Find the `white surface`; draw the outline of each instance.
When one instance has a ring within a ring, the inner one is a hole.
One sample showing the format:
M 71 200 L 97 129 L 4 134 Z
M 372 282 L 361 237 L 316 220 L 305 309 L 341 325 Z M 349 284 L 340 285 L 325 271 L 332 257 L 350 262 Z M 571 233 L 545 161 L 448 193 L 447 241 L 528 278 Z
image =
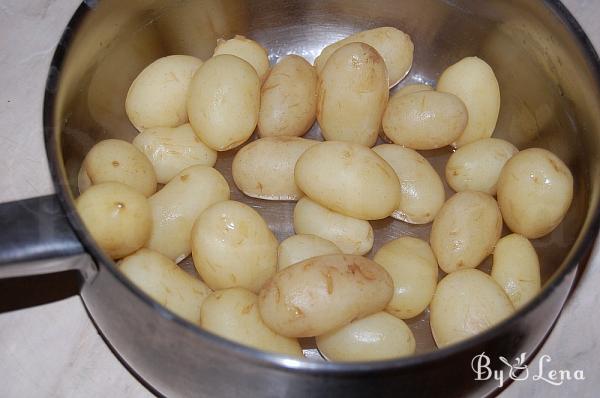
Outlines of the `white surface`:
M 0 315 L 0 397 L 103 397 L 107 396 L 140 397 L 152 396 L 123 367 L 104 344 L 86 315 L 79 298 L 71 298 L 57 303 Z M 0 0 L 0 119 L 0 157 L 2 164 L 0 171 L 0 202 L 47 194 L 52 191 L 43 145 L 41 116 L 44 83 L 51 56 L 64 26 L 79 3 L 79 0 Z M 583 369 L 586 380 L 565 382 L 562 386 L 556 387 L 539 380 L 515 382 L 503 393 L 502 397 L 590 397 L 598 395 L 596 390 L 600 385 L 600 362 L 597 358 L 597 342 L 600 337 L 600 319 L 597 315 L 597 304 L 600 300 L 600 255 L 596 254 L 575 294 L 568 303 L 556 327 L 540 353 L 550 355 L 553 361 L 546 368 L 570 370 Z M 600 25 L 596 24 L 600 17 L 600 0 L 568 0 L 564 2 L 580 21 L 596 45 L 600 48 Z

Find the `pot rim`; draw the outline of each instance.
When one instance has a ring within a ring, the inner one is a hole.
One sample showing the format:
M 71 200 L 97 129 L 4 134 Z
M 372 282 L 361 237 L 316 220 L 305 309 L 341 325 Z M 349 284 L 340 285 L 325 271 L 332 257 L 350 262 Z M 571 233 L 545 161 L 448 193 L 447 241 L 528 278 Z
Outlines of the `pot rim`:
M 305 359 L 296 359 L 262 351 L 241 345 L 212 334 L 181 318 L 157 303 L 131 282 L 117 269 L 113 260 L 105 255 L 88 233 L 76 210 L 64 167 L 59 138 L 56 133 L 57 129 L 54 125 L 55 98 L 65 57 L 85 15 L 93 9 L 94 2 L 84 2 L 79 6 L 66 27 L 53 56 L 46 85 L 43 116 L 45 145 L 54 187 L 71 225 L 86 250 L 96 262 L 105 265 L 106 270 L 133 292 L 136 297 L 159 313 L 163 317 L 176 323 L 181 327 L 220 350 L 237 359 L 265 367 L 276 368 L 283 371 L 298 371 L 323 375 L 340 373 L 347 374 L 393 371 L 421 366 L 425 366 L 472 349 L 479 346 L 510 329 L 514 329 L 518 321 L 536 309 L 570 273 L 574 271 L 595 242 L 600 226 L 600 203 L 595 203 L 596 207 L 588 210 L 587 227 L 582 228 L 572 248 L 559 268 L 546 283 L 542 290 L 536 297 L 510 317 L 484 332 L 455 344 L 429 352 L 399 359 L 369 362 L 343 363 L 312 361 Z M 600 59 L 591 42 L 580 25 L 560 0 L 543 0 L 544 4 L 556 15 L 574 36 L 595 77 L 596 89 L 600 93 Z

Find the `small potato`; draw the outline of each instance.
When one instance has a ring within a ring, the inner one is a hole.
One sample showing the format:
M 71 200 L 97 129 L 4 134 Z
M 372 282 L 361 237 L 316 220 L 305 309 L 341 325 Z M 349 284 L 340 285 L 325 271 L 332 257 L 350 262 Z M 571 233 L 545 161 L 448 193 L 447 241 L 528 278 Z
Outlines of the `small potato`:
M 136 136 L 133 141 L 133 145 L 143 152 L 153 165 L 158 182 L 162 184 L 166 184 L 179 173 L 188 167 L 198 165 L 202 165 L 211 167 L 215 165 L 217 158 L 217 152 L 207 146 L 198 138 L 189 124 L 186 124 L 179 127 L 173 128 L 154 128 L 148 129 Z
M 373 47 L 363 43 L 350 43 L 340 48 L 334 52 L 319 76 L 318 87 L 317 117 L 323 136 L 326 140 L 352 142 L 370 147 L 375 144 L 381 128 L 382 116 L 386 108 L 389 96 L 388 81 L 388 74 L 382 58 Z
M 520 308 L 538 294 L 541 289 L 541 285 L 540 266 L 538 257 L 534 248 L 527 238 L 517 234 L 511 234 L 499 240 L 494 251 L 493 258 L 493 265 L 491 273 L 492 278 L 499 284 L 508 296 L 516 309 Z
M 200 139 L 211 148 L 218 151 L 224 151 L 238 147 L 250 138 L 257 125 L 260 103 L 260 90 L 261 84 L 256 72 L 250 64 L 242 59 L 232 55 L 218 55 L 206 61 L 193 77 L 188 97 L 187 108 L 192 127 Z
M 437 346 L 441 348 L 458 342 L 476 335 L 497 324 L 514 313 L 514 308 L 507 296 L 498 284 L 489 276 L 483 272 L 475 269 L 463 269 L 448 275 L 440 281 L 430 306 L 430 323 L 433 336 Z
M 419 91 L 408 95 L 394 96 L 390 100 L 383 116 L 382 125 L 386 137 L 396 144 L 419 150 L 429 150 L 444 147 L 449 145 L 458 139 L 464 131 L 468 121 L 468 114 L 467 109 L 461 100 L 456 96 L 452 94 L 434 91 Z
M 491 137 L 495 129 L 500 109 L 500 91 L 498 82 L 492 68 L 484 61 L 476 57 L 468 57 L 451 66 L 445 70 L 439 79 L 437 87 L 437 91 L 454 94 L 462 100 L 468 111 L 468 123 L 463 133 L 453 144 L 457 148 L 480 139 Z
M 120 259 L 138 250 L 145 244 L 149 237 L 152 229 L 152 222 L 151 209 L 147 200 L 143 195 L 126 185 L 120 183 L 108 182 L 92 186 L 76 200 L 76 206 L 80 216 L 92 236 L 100 247 L 113 259 Z
M 397 145 L 386 144 L 373 147 L 373 151 L 383 158 L 394 170 L 400 180 L 401 194 L 399 207 L 391 216 L 397 219 L 412 224 L 427 224 L 433 220 L 444 203 L 445 199 L 445 190 L 441 179 L 435 170 L 424 157 L 414 150 Z
M 383 57 L 389 74 L 389 88 L 393 87 L 406 77 L 412 66 L 414 51 L 414 46 L 410 36 L 395 28 L 391 27 L 381 27 L 357 33 L 330 45 L 323 50 L 320 55 L 315 61 L 315 66 L 319 74 L 321 73 L 329 59 L 336 50 L 349 43 L 358 42 L 366 43 L 376 49 L 379 54 Z
M 385 218 L 391 215 L 400 206 L 400 183 L 396 174 L 390 165 L 372 150 L 361 145 L 342 142 L 324 142 L 309 149 L 301 156 L 296 165 L 295 172 L 295 181 L 299 188 L 311 199 L 332 210 L 348 216 L 364 220 L 376 220 Z
M 321 354 L 329 361 L 348 362 L 387 360 L 408 356 L 414 354 L 416 349 L 416 342 L 412 332 L 405 322 L 385 312 L 379 312 L 355 321 L 339 329 L 317 337 L 316 344 Z
M 258 292 L 265 282 L 275 274 L 277 265 L 277 252 L 278 242 L 262 217 L 252 208 L 242 203 L 233 201 L 225 201 L 211 206 L 198 217 L 193 228 L 191 241 L 193 258 L 196 269 L 208 286 L 215 290 L 233 287 L 242 287 L 254 292 Z
M 193 225 L 197 217 L 212 204 L 230 199 L 230 192 L 229 187 L 224 177 L 215 169 L 205 166 L 192 166 L 184 170 L 174 178 L 162 189 L 149 199 L 154 221 L 152 233 L 146 247 L 162 254 L 178 263 L 187 257 L 191 252 L 191 245 L 190 238 Z
M 156 176 L 151 163 L 135 146 L 126 141 L 114 139 L 109 139 L 96 143 L 85 157 L 78 177 L 79 189 L 82 194 L 89 186 L 106 182 L 117 182 L 127 185 L 148 197 L 156 192 L 157 184 Z
M 411 237 L 403 237 L 387 243 L 375 254 L 374 261 L 384 267 L 391 277 L 394 283 L 394 294 L 385 311 L 401 319 L 410 319 L 422 313 L 430 303 L 436 288 L 438 277 L 438 263 L 431 248 L 427 242 Z
M 258 43 L 241 35 L 237 35 L 232 39 L 228 40 L 222 39 L 217 40 L 217 46 L 214 52 L 214 56 L 222 55 L 226 54 L 236 56 L 248 62 L 255 70 L 261 82 L 264 82 L 269 72 L 269 68 L 270 68 L 267 50 Z
M 295 339 L 282 336 L 277 334 L 267 327 L 262 320 L 258 311 L 257 295 L 243 288 L 230 288 L 212 293 L 205 301 L 200 311 L 201 325 L 204 329 L 226 339 L 260 350 L 296 357 L 302 357 L 303 353 L 299 342 Z
M 187 95 L 193 75 L 202 64 L 201 60 L 192 56 L 180 55 L 172 55 L 157 60 L 143 70 L 133 82 L 128 92 L 125 104 L 126 112 L 132 124 L 141 132 L 147 128 L 162 127 L 177 127 L 188 122 L 188 115 L 186 109 Z
M 393 96 L 393 97 L 400 96 L 408 95 L 413 93 L 425 91 L 432 91 L 435 89 L 431 86 L 426 84 L 412 84 L 399 88 Z
M 332 242 L 314 235 L 302 234 L 289 237 L 280 244 L 278 248 L 278 272 L 292 265 L 310 258 L 326 255 L 335 254 L 342 254 L 341 250 Z
M 317 75 L 314 67 L 303 58 L 295 55 L 289 55 L 280 60 L 272 69 L 261 89 L 261 105 L 258 123 L 258 132 L 260 137 L 277 136 L 302 136 L 312 127 L 316 119 L 317 99 Z
M 560 224 L 570 207 L 573 197 L 573 177 L 569 169 L 556 155 L 544 149 L 536 148 L 530 148 L 522 151 L 509 160 L 502 170 L 498 183 L 498 201 L 504 218 L 508 227 L 514 232 L 522 235 L 529 239 L 534 239 L 542 237 L 550 233 Z
M 451 273 L 461 269 L 476 268 L 489 255 L 493 252 L 495 246 L 501 235 L 503 221 L 498 205 L 492 196 L 480 192 L 466 191 L 455 194 L 445 203 L 433 222 L 430 239 L 430 243 L 442 270 L 447 273 Z
M 515 146 L 508 142 L 500 139 L 492 138 L 485 138 L 468 144 L 460 148 L 450 156 L 445 171 L 446 179 L 451 188 L 458 192 L 469 190 L 483 192 L 492 195 L 496 195 L 497 189 L 497 183 L 502 169 L 508 160 L 519 152 Z
M 290 201 L 297 200 L 303 196 L 302 191 L 295 185 L 294 172 L 297 160 L 309 148 L 320 143 L 316 141 L 295 137 L 267 137 L 252 142 L 241 149 L 234 158 L 232 166 L 232 173 L 235 184 L 244 194 L 251 197 L 269 200 L 286 200 Z
M 389 275 L 380 265 L 364 257 L 345 255 L 329 255 L 309 259 L 291 266 L 278 273 L 268 281 L 259 294 L 259 311 L 266 325 L 277 333 L 289 337 L 308 337 L 319 336 L 349 324 L 351 321 L 383 310 L 392 297 L 393 291 L 393 283 Z
M 200 320 L 200 309 L 203 302 L 212 292 L 202 281 L 188 274 L 168 258 L 156 252 L 146 249 L 141 249 L 122 260 L 118 265 L 119 270 L 131 281 L 142 290 L 160 304 L 192 323 L 199 324 Z

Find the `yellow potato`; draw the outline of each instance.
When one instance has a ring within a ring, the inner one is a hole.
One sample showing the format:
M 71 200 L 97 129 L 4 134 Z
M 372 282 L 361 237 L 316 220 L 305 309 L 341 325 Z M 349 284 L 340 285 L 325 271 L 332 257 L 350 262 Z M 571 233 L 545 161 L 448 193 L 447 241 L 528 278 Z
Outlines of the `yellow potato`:
M 309 234 L 314 235 L 332 242 L 345 254 L 360 255 L 364 255 L 370 251 L 374 242 L 374 234 L 372 226 L 368 221 L 353 218 L 332 211 L 307 198 L 302 198 L 295 207 L 294 212 L 294 229 L 297 234 Z
M 381 120 L 389 98 L 388 77 L 387 71 L 382 58 L 373 47 L 363 43 L 350 43 L 335 51 L 319 75 L 318 86 L 317 119 L 323 135 L 326 140 L 352 142 L 370 147 L 374 145 L 381 129 Z
M 133 145 L 143 152 L 153 165 L 158 182 L 162 184 L 166 184 L 179 173 L 188 167 L 198 165 L 202 165 L 211 167 L 215 165 L 217 158 L 217 152 L 207 146 L 197 137 L 189 124 L 186 124 L 179 127 L 173 128 L 154 128 L 148 129 L 136 136 L 133 141 Z
M 133 82 L 128 92 L 125 104 L 127 114 L 131 122 L 140 132 L 148 128 L 159 127 L 177 127 L 188 122 L 186 107 L 187 95 L 193 75 L 202 64 L 201 60 L 194 57 L 183 55 L 172 55 L 157 60 L 143 70 Z
M 241 35 L 237 35 L 232 39 L 228 40 L 222 39 L 217 40 L 217 46 L 214 52 L 214 56 L 222 55 L 226 54 L 236 56 L 244 60 L 253 66 L 261 82 L 264 82 L 269 72 L 269 62 L 267 50 L 258 43 Z
M 187 105 L 190 122 L 195 132 L 202 141 L 211 148 L 218 151 L 224 151 L 238 147 L 250 138 L 257 124 L 260 104 L 260 81 L 253 67 L 247 62 L 242 59 L 232 55 L 218 55 L 205 62 L 198 70 L 194 76 L 190 87 Z
M 294 235 L 284 240 L 278 247 L 278 272 L 292 265 L 310 258 L 326 255 L 335 254 L 342 254 L 341 250 L 332 242 L 314 235 L 302 234 Z
M 275 274 L 277 265 L 277 252 L 278 242 L 262 217 L 252 208 L 242 203 L 233 201 L 224 201 L 211 206 L 198 217 L 194 225 L 191 238 L 193 259 L 196 269 L 208 286 L 215 290 L 233 287 L 242 287 L 254 292 L 258 292 L 265 282 Z
M 277 136 L 302 136 L 311 128 L 316 119 L 317 99 L 317 75 L 314 67 L 303 58 L 296 55 L 289 55 L 280 60 L 272 69 L 261 89 L 261 105 L 258 123 L 258 132 L 260 137 Z
M 408 356 L 414 354 L 416 349 L 416 342 L 412 332 L 405 322 L 385 312 L 379 312 L 355 321 L 339 329 L 317 337 L 316 341 L 318 349 L 323 356 L 330 361 L 352 362 L 387 360 Z
M 393 291 L 393 282 L 385 270 L 378 264 L 363 257 L 346 255 L 329 255 L 309 259 L 291 266 L 278 273 L 268 281 L 259 294 L 259 312 L 266 325 L 277 333 L 289 337 L 307 337 L 318 336 L 340 328 L 354 320 L 383 310 L 392 297 Z
M 157 179 L 152 165 L 143 153 L 130 143 L 122 140 L 110 139 L 96 143 L 86 156 L 82 164 L 78 178 L 79 190 L 81 194 L 88 188 L 93 185 L 108 182 L 116 182 L 124 184 L 136 190 L 149 198 L 157 189 Z
M 178 263 L 187 257 L 191 252 L 190 238 L 193 225 L 197 217 L 207 208 L 215 203 L 228 200 L 230 196 L 229 187 L 224 177 L 215 169 L 205 166 L 192 166 L 184 170 L 170 181 L 166 186 L 149 199 L 154 221 L 152 233 L 146 247 L 162 254 Z
M 431 86 L 426 84 L 410 84 L 403 87 L 399 88 L 393 96 L 393 97 L 400 96 L 408 95 L 413 93 L 425 91 L 432 91 L 435 89 Z
M 383 116 L 382 125 L 386 137 L 396 144 L 419 150 L 430 150 L 447 146 L 456 141 L 465 130 L 468 120 L 468 114 L 467 109 L 461 100 L 456 96 L 452 94 L 434 91 L 419 91 L 406 95 L 394 95 L 389 102 Z
M 309 148 L 320 142 L 296 137 L 266 137 L 252 142 L 241 149 L 234 158 L 232 166 L 232 173 L 235 184 L 244 194 L 251 197 L 270 200 L 297 200 L 303 196 L 302 192 L 296 185 L 294 178 L 294 172 L 297 160 Z
M 151 210 L 147 199 L 140 193 L 126 185 L 120 183 L 108 182 L 92 186 L 76 200 L 76 206 L 80 216 L 95 241 L 111 258 L 116 259 L 122 258 L 138 250 L 145 244 L 149 237 L 152 229 L 152 221 Z
M 401 319 L 410 319 L 422 313 L 427 307 L 431 301 L 436 288 L 438 277 L 438 263 L 431 248 L 427 242 L 411 237 L 403 237 L 387 243 L 375 254 L 374 261 L 384 267 L 391 277 L 394 283 L 394 294 L 385 311 Z
M 508 160 L 516 154 L 518 150 L 515 146 L 508 142 L 500 139 L 492 138 L 485 138 L 468 144 L 460 148 L 451 155 L 446 166 L 445 173 L 447 181 L 451 188 L 458 192 L 467 190 L 484 192 L 492 195 L 496 195 L 497 189 L 497 183 L 502 169 Z
M 509 299 L 499 285 L 489 276 L 481 271 L 474 269 L 464 269 L 448 275 L 440 281 L 430 306 L 430 323 L 434 339 L 438 347 L 442 348 L 476 335 L 494 326 L 514 313 L 514 308 Z
M 392 27 L 381 27 L 357 33 L 344 39 L 330 45 L 323 50 L 320 55 L 315 61 L 315 66 L 319 74 L 320 74 L 331 56 L 339 48 L 349 43 L 358 42 L 366 43 L 376 49 L 379 54 L 383 57 L 389 74 L 389 88 L 393 87 L 406 77 L 412 66 L 413 61 L 414 47 L 410 36 L 399 30 Z
M 500 91 L 498 82 L 492 68 L 484 61 L 476 57 L 468 57 L 451 66 L 445 70 L 439 79 L 437 87 L 438 91 L 454 94 L 463 101 L 468 111 L 468 124 L 463 133 L 453 144 L 457 148 L 480 139 L 492 137 L 498 119 L 500 108 Z
M 554 154 L 544 149 L 536 148 L 530 148 L 522 151 L 508 161 L 502 171 L 498 183 L 498 201 L 507 225 L 513 232 L 518 233 L 529 239 L 534 239 L 542 237 L 550 233 L 560 224 L 570 207 L 573 197 L 573 177 L 568 167 Z
M 176 314 L 192 323 L 199 324 L 200 320 L 200 309 L 205 298 L 213 292 L 201 281 L 188 274 L 168 258 L 156 252 L 146 249 L 141 249 L 118 263 L 119 270 L 124 274 L 137 286 L 156 301 Z
M 257 303 L 258 299 L 257 295 L 243 288 L 231 288 L 214 292 L 206 299 L 200 312 L 201 326 L 206 330 L 226 339 L 260 350 L 296 357 L 302 357 L 303 353 L 299 343 L 296 339 L 282 336 L 275 333 L 265 325 L 260 316 Z
M 341 142 L 324 142 L 309 149 L 301 156 L 296 165 L 295 174 L 295 181 L 299 188 L 310 198 L 320 204 L 332 210 L 351 217 L 366 220 L 374 220 L 386 218 L 399 208 L 400 202 L 400 183 L 396 174 L 389 164 L 369 148 L 356 144 Z
M 499 284 L 508 296 L 515 308 L 519 308 L 526 304 L 540 292 L 541 286 L 540 266 L 538 257 L 534 248 L 527 238 L 517 234 L 511 234 L 499 240 L 494 251 L 493 258 L 493 265 L 491 273 L 492 278 Z
M 441 179 L 435 170 L 424 157 L 414 150 L 397 145 L 385 144 L 374 147 L 373 151 L 383 158 L 394 170 L 400 180 L 401 194 L 399 207 L 391 216 L 397 219 L 412 224 L 427 224 L 433 220 L 444 203 L 445 199 L 445 190 Z
M 430 238 L 431 246 L 442 270 L 449 274 L 458 270 L 477 267 L 484 259 L 492 253 L 495 246 L 500 237 L 503 223 L 501 214 L 498 205 L 492 196 L 480 192 L 464 191 L 454 195 L 445 203 L 433 222 Z

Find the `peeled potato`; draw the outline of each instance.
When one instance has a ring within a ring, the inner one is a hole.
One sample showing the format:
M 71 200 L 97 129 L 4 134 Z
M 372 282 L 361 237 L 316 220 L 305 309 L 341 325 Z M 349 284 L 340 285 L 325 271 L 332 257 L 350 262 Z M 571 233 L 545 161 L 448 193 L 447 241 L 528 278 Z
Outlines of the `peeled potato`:
M 119 270 L 125 274 L 134 284 L 159 303 L 183 318 L 198 325 L 200 321 L 200 309 L 203 302 L 212 292 L 202 281 L 188 274 L 168 258 L 156 252 L 146 249 L 141 249 L 118 263 Z
M 405 322 L 385 312 L 379 312 L 355 321 L 339 329 L 317 337 L 316 341 L 318 349 L 323 356 L 330 361 L 351 362 L 386 360 L 408 356 L 414 354 L 416 349 L 416 342 L 412 332 Z
M 332 242 L 314 235 L 302 234 L 294 235 L 284 240 L 278 247 L 278 271 L 297 263 L 313 257 L 332 254 L 342 254 L 341 250 Z
M 191 56 L 181 55 L 172 55 L 157 60 L 144 69 L 133 82 L 128 92 L 125 105 L 127 114 L 131 122 L 140 132 L 148 128 L 161 127 L 177 127 L 188 122 L 188 115 L 186 109 L 186 104 L 188 92 L 193 75 L 202 64 L 201 60 Z
M 82 164 L 78 178 L 80 194 L 93 185 L 106 182 L 117 182 L 127 185 L 148 197 L 156 191 L 157 181 L 155 173 L 151 163 L 135 146 L 126 141 L 114 139 L 109 139 L 96 143 L 86 156 Z
M 498 183 L 498 201 L 507 225 L 513 232 L 518 233 L 530 239 L 540 238 L 550 233 L 560 224 L 570 207 L 573 197 L 573 177 L 568 167 L 554 154 L 544 149 L 536 148 L 531 148 L 522 151 L 509 160 L 502 170 Z
M 257 295 L 243 288 L 230 288 L 212 293 L 205 301 L 199 313 L 202 328 L 219 336 L 256 349 L 296 357 L 303 357 L 302 350 L 297 340 L 276 334 L 265 325 L 260 316 L 257 303 L 258 299 Z
M 435 89 L 431 86 L 426 84 L 411 84 L 405 86 L 398 89 L 393 96 L 394 97 L 408 95 L 417 92 L 428 91 L 432 91 Z
M 76 207 L 86 227 L 99 246 L 113 259 L 120 259 L 138 250 L 146 243 L 151 233 L 153 223 L 150 206 L 146 197 L 128 186 L 120 183 L 108 182 L 95 185 L 86 190 L 76 201 Z
M 232 40 L 219 39 L 217 42 L 217 46 L 214 52 L 214 56 L 226 54 L 236 56 L 244 60 L 254 67 L 261 82 L 265 80 L 269 72 L 269 62 L 267 50 L 255 41 L 240 35 L 236 35 Z
M 430 307 L 430 323 L 434 339 L 438 347 L 442 348 L 476 335 L 490 328 L 508 317 L 514 312 L 514 308 L 510 300 L 498 284 L 489 276 L 483 272 L 475 269 L 463 269 L 448 275 L 439 283 Z

